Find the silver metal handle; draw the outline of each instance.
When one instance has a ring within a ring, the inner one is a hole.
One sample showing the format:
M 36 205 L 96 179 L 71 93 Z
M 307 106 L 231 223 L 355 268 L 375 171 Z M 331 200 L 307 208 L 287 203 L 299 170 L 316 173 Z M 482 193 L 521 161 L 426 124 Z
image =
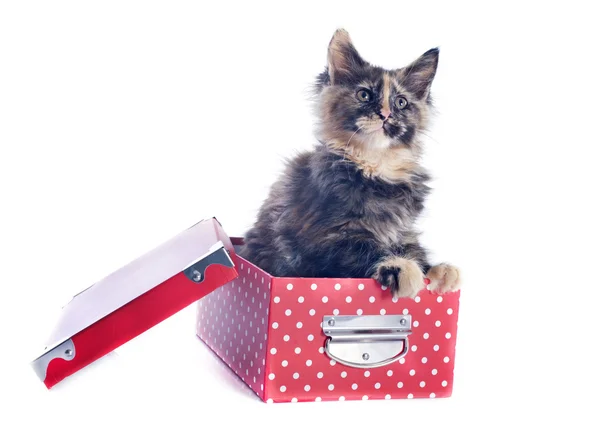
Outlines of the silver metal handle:
M 324 349 L 327 356 L 343 365 L 356 368 L 375 368 L 387 365 L 395 362 L 401 359 L 407 354 L 409 349 L 408 338 L 401 339 L 403 346 L 402 351 L 397 355 L 391 358 L 380 361 L 368 362 L 372 355 L 368 352 L 363 352 L 361 357 L 365 362 L 356 362 L 345 360 L 334 355 L 331 351 L 331 338 L 327 338 Z M 367 348 L 362 350 L 367 351 Z
M 406 356 L 410 348 L 408 337 L 411 333 L 411 315 L 384 315 L 382 316 L 325 316 L 323 320 L 323 333 L 328 337 L 325 342 L 324 351 L 329 358 L 349 367 L 360 368 L 376 368 L 393 363 Z

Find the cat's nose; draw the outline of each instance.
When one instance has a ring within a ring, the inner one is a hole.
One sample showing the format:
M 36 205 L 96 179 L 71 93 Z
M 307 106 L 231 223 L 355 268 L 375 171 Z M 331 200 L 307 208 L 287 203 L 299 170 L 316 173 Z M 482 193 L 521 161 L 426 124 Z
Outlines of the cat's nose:
M 391 111 L 387 109 L 382 109 L 381 111 L 381 115 L 385 121 L 388 118 L 391 113 Z

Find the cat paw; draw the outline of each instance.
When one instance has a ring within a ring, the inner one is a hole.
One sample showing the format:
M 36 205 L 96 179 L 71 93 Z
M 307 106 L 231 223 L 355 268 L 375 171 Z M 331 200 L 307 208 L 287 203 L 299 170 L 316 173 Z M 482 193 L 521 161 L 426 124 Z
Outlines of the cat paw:
M 431 281 L 429 288 L 431 292 L 444 293 L 454 292 L 460 289 L 462 285 L 462 283 L 459 269 L 449 264 L 444 263 L 431 267 L 425 276 Z
M 415 261 L 399 257 L 391 257 L 381 261 L 376 265 L 374 278 L 383 286 L 389 287 L 395 298 L 405 297 L 414 298 L 425 286 L 424 277 L 420 267 Z

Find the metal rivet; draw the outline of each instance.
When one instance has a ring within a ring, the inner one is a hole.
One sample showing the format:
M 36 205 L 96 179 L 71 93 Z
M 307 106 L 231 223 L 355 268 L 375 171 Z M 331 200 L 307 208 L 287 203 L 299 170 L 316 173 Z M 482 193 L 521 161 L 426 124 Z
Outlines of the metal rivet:
M 66 351 L 65 349 L 65 354 L 67 357 L 71 357 L 73 355 L 73 351 L 71 349 L 67 349 Z
M 202 274 L 198 270 L 194 270 L 192 273 L 193 280 L 197 282 L 201 281 L 202 279 Z
M 331 318 L 328 322 L 329 327 L 330 326 L 334 326 L 335 325 L 335 321 L 332 319 Z
M 362 356 L 363 360 L 365 360 L 365 361 L 369 359 L 370 357 L 371 356 L 367 353 L 364 353 Z
M 402 318 L 401 320 L 400 318 L 400 323 L 401 325 L 405 325 L 406 323 L 406 319 Z

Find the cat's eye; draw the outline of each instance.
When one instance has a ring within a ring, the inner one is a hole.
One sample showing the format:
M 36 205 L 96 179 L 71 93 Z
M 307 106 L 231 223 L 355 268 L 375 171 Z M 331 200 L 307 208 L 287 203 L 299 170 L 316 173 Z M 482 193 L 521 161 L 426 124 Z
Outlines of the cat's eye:
M 400 96 L 395 99 L 394 104 L 397 109 L 403 109 L 408 105 L 408 101 L 404 97 Z
M 360 89 L 356 94 L 357 99 L 362 102 L 368 102 L 370 101 L 372 97 L 370 92 L 368 90 L 364 89 Z

